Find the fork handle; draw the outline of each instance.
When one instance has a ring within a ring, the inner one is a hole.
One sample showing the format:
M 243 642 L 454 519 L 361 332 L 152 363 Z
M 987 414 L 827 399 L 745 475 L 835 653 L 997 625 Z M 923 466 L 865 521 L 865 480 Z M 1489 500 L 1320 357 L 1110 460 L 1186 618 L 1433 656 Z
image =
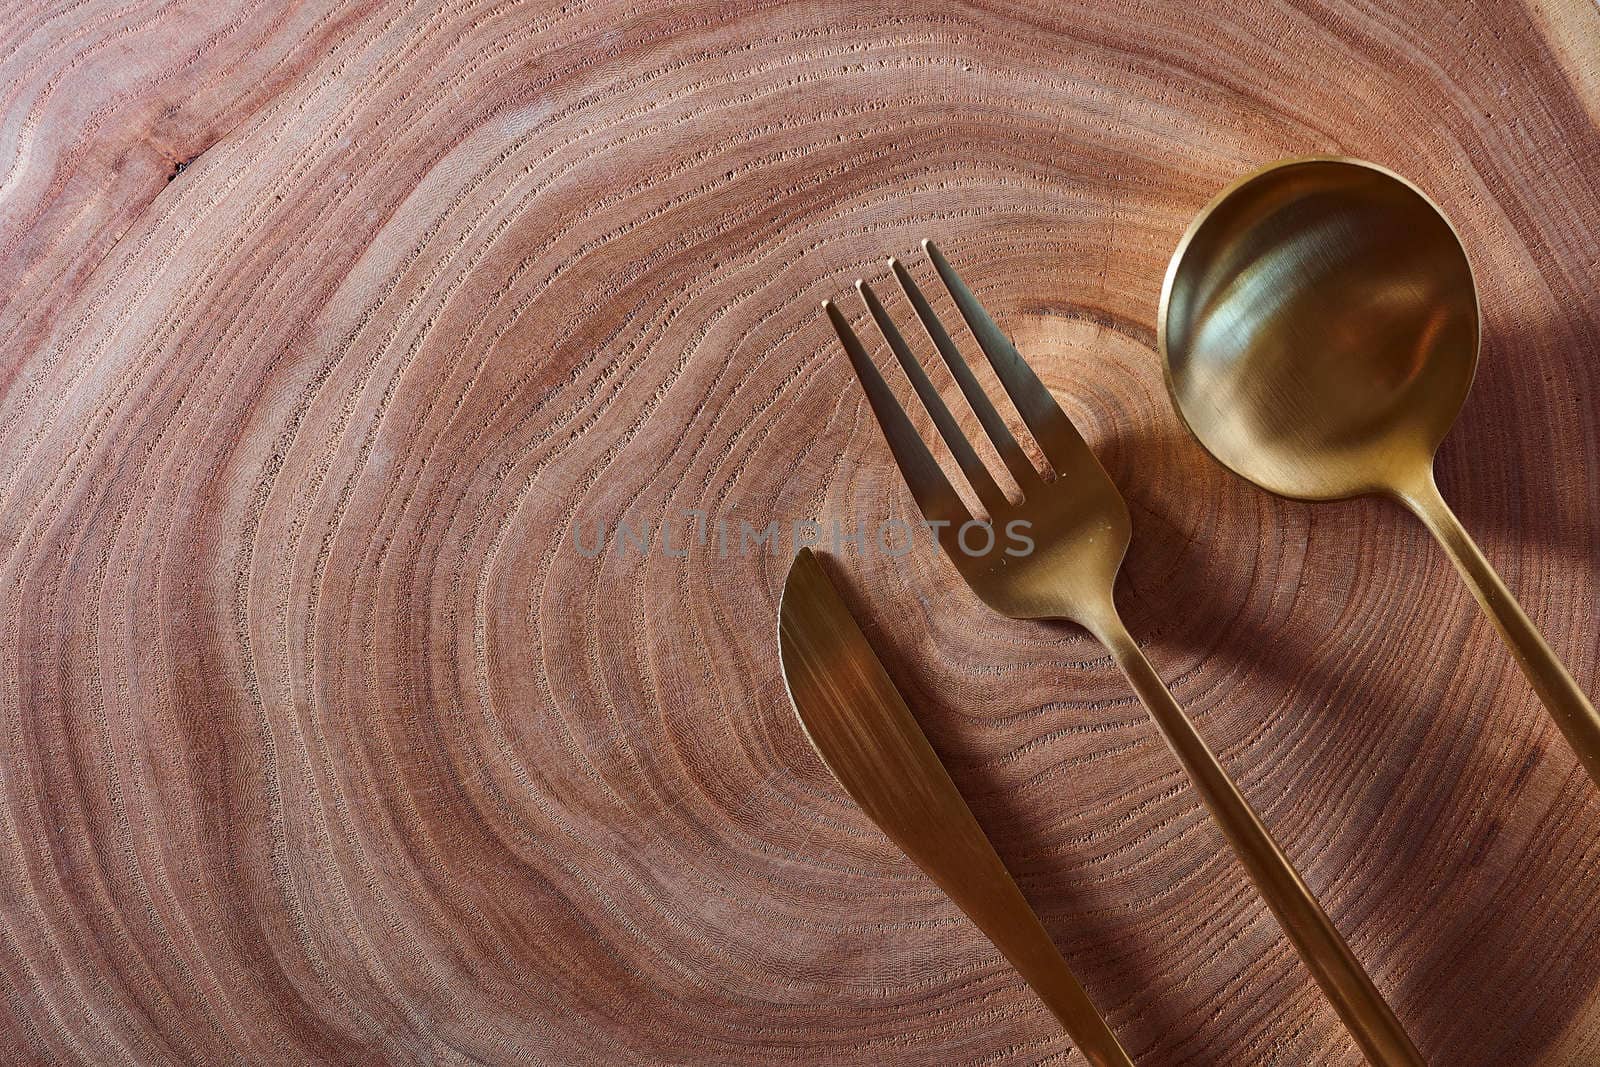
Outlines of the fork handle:
M 1311 892 L 1199 734 L 1113 610 L 1089 627 L 1108 649 L 1141 699 L 1273 913 L 1370 1063 L 1378 1065 L 1422 1065 L 1423 1061 L 1392 1011 Z

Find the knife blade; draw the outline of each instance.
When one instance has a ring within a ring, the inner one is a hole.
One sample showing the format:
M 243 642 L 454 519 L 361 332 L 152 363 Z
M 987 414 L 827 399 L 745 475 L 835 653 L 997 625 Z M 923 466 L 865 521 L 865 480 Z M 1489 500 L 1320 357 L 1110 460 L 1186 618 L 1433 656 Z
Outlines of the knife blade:
M 1131 1061 L 1087 996 L 1000 859 L 858 625 L 809 548 L 798 552 L 786 580 L 779 611 L 779 656 L 789 694 L 802 727 L 821 760 L 873 822 L 949 896 L 1023 976 L 1056 1017 L 1082 1053 L 1096 1067 L 1131 1066 Z

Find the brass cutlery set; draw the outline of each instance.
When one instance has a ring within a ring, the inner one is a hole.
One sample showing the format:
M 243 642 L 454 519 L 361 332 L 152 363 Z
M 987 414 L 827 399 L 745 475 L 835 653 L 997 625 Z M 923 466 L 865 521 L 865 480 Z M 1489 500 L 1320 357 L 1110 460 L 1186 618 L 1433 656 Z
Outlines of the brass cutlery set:
M 1387 493 L 1414 511 L 1445 548 L 1591 777 L 1600 785 L 1600 718 L 1450 511 L 1433 483 L 1432 458 L 1465 398 L 1475 370 L 1480 329 L 1474 280 L 1458 236 L 1438 208 L 1409 182 L 1376 165 L 1341 159 L 1304 159 L 1272 165 L 1226 188 L 1201 212 L 1177 247 L 1162 291 L 1157 332 L 1171 397 L 1185 425 L 1220 463 L 1265 489 L 1304 501 Z M 856 283 L 868 312 L 986 516 L 969 512 L 838 306 L 823 304 L 909 489 L 945 552 L 980 601 L 1011 619 L 1071 619 L 1105 646 L 1150 714 L 1256 887 L 1368 1060 L 1375 1064 L 1421 1064 L 1415 1046 L 1325 912 L 1129 634 L 1116 610 L 1112 587 L 1132 534 L 1124 498 L 1052 396 L 934 245 L 924 241 L 926 257 L 1051 471 L 1036 469 L 905 265 L 890 259 L 895 281 L 1019 491 L 1008 498 L 965 435 L 881 301 L 865 282 Z M 779 643 L 783 671 L 798 717 L 821 758 L 870 818 L 947 893 L 1020 972 L 1093 1065 L 1132 1063 L 1028 906 L 816 558 L 803 548 L 788 575 L 780 610 Z M 985 517 L 991 526 L 1025 523 L 1033 549 L 957 541 L 963 525 Z

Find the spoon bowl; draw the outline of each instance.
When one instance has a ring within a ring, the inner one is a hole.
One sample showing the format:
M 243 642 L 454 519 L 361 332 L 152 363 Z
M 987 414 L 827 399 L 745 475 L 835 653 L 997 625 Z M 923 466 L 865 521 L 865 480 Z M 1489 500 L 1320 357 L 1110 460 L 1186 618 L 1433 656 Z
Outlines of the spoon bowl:
M 1176 251 L 1162 292 L 1159 338 L 1174 404 L 1196 439 L 1224 465 L 1266 489 L 1299 499 L 1329 499 L 1410 486 L 1426 469 L 1468 394 L 1480 344 L 1478 305 L 1472 272 L 1458 235 L 1434 203 L 1410 182 L 1378 166 L 1348 159 L 1289 160 L 1257 172 L 1223 190 L 1193 223 Z
M 1415 513 L 1440 543 L 1500 634 L 1593 782 L 1600 787 L 1600 717 L 1440 495 L 1433 474 L 1433 456 L 1465 400 L 1475 372 L 1481 329 L 1474 277 L 1458 235 L 1438 207 L 1414 185 L 1382 167 L 1351 159 L 1312 158 L 1277 163 L 1229 185 L 1201 212 L 1178 245 L 1163 285 L 1157 339 L 1175 408 L 1194 436 L 1225 467 L 1270 491 L 1298 499 L 1325 500 L 1375 492 L 1390 494 Z

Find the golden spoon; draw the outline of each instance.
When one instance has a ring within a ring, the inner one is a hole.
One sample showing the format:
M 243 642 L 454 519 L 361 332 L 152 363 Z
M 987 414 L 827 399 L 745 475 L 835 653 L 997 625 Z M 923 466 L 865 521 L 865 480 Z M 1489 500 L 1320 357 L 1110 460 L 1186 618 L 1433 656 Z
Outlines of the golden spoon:
M 1267 490 L 1301 500 L 1328 500 L 1375 492 L 1396 498 L 1416 514 L 1439 541 L 1505 641 L 1592 780 L 1600 787 L 1600 718 L 1439 494 L 1433 475 L 1433 457 L 1464 401 L 1474 376 L 1479 346 L 1479 313 L 1473 276 L 1458 235 L 1435 204 L 1411 183 L 1382 167 L 1351 159 L 1313 158 L 1276 163 L 1226 187 L 1197 217 L 1176 249 L 1162 290 L 1157 338 L 1175 407 L 1194 436 L 1221 464 Z

